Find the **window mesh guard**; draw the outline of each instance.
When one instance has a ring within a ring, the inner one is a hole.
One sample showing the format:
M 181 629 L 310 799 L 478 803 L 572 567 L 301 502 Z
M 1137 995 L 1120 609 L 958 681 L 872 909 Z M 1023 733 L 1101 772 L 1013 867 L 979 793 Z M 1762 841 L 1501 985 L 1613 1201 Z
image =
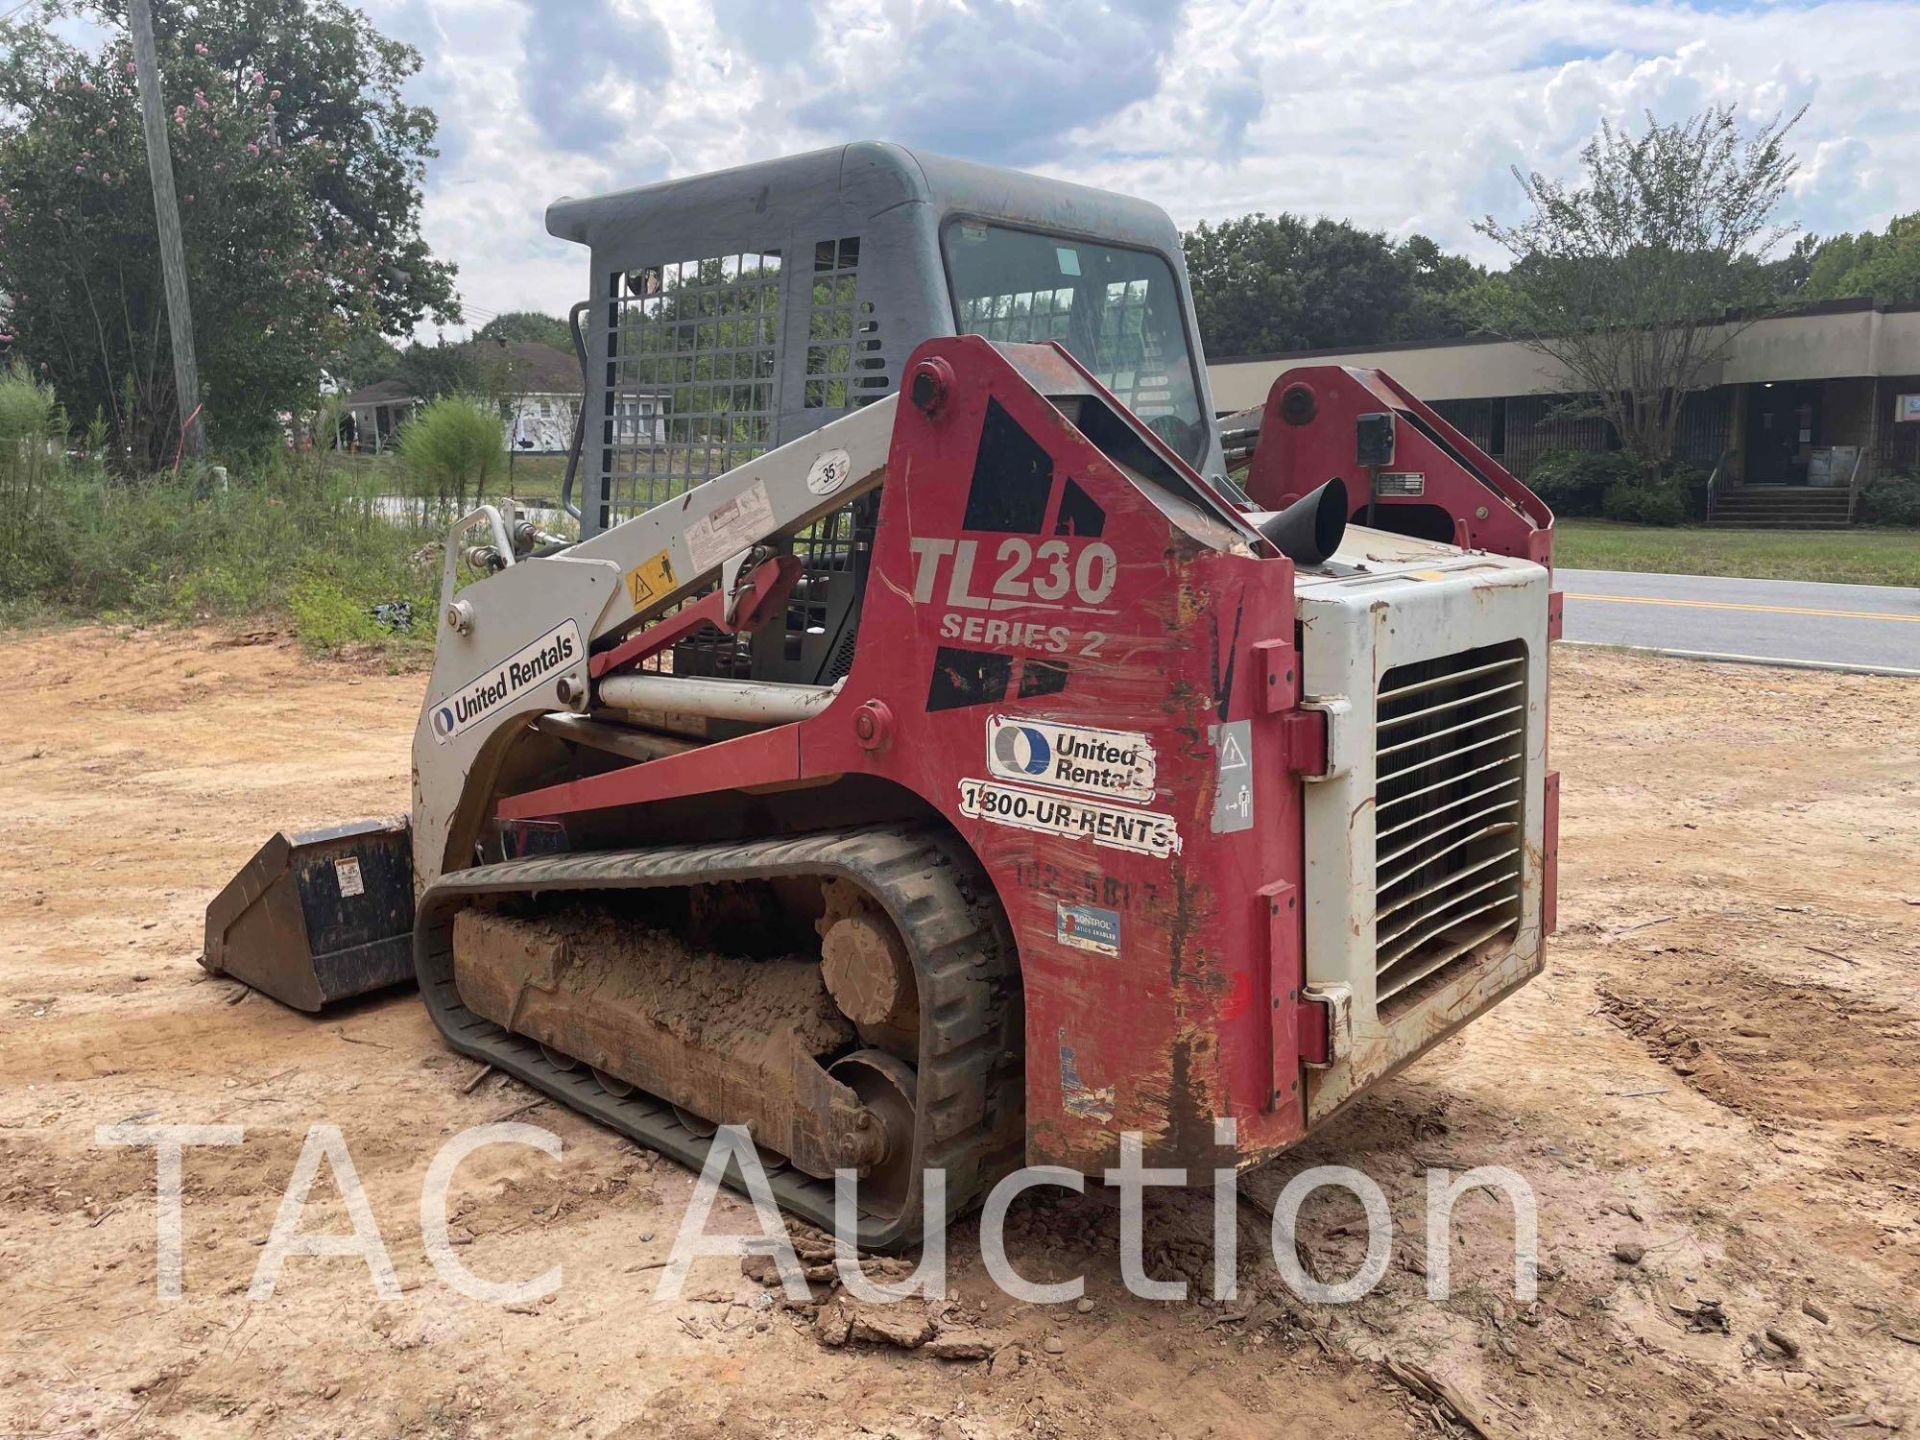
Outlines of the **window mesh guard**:
M 776 441 L 781 258 L 778 251 L 715 257 L 611 273 L 608 278 L 602 469 L 602 524 L 617 524 L 767 451 Z

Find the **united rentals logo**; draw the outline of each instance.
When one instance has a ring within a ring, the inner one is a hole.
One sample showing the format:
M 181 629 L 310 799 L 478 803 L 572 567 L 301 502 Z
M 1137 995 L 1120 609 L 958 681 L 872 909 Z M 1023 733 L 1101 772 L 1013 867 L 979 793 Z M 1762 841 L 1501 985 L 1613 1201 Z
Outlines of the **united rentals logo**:
M 540 684 L 568 670 L 585 653 L 577 623 L 570 619 L 449 696 L 433 710 L 432 726 L 437 742 L 444 744 Z
M 988 771 L 997 778 L 1027 782 L 1102 798 L 1144 803 L 1154 799 L 1156 784 L 1156 757 L 1150 738 L 1144 733 L 1067 725 L 996 715 L 986 721 Z
M 1051 748 L 1043 732 L 1032 726 L 1002 724 L 991 736 L 993 759 L 1006 769 L 1032 775 L 1043 775 L 1051 763 Z

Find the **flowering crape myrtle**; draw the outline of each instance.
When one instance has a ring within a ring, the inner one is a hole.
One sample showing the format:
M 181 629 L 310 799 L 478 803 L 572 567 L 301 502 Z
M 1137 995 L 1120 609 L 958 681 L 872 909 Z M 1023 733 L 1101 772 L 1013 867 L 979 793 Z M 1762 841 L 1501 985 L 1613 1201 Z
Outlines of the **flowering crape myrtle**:
M 431 111 L 404 103 L 399 88 L 420 64 L 416 51 L 380 36 L 361 14 L 331 0 L 246 0 L 222 4 L 158 0 L 154 7 L 166 122 L 180 208 L 206 422 L 217 447 L 265 445 L 314 392 L 324 365 L 355 335 L 404 333 L 425 316 L 454 317 L 453 267 L 432 259 L 418 233 L 420 186 L 437 124 Z M 179 432 L 153 205 L 133 58 L 122 7 L 46 2 L 0 25 L 0 331 L 14 334 L 14 350 L 54 387 L 76 424 L 104 420 L 125 463 L 138 470 L 170 462 Z M 71 44 L 62 33 L 97 34 L 92 47 Z M 62 16 L 91 24 L 55 28 Z

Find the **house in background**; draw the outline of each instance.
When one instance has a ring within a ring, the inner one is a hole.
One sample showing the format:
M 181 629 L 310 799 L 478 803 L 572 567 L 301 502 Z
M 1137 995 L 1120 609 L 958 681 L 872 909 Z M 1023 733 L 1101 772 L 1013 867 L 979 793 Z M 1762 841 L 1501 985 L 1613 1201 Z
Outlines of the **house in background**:
M 472 363 L 467 373 L 474 392 L 501 405 L 507 449 L 516 454 L 566 454 L 571 448 L 582 395 L 580 368 L 574 356 L 544 343 L 472 341 L 460 347 Z M 400 427 L 424 401 L 397 377 L 368 384 L 346 398 L 353 426 L 345 441 L 368 453 L 380 453 L 391 446 Z M 667 439 L 668 392 L 664 388 L 624 389 L 617 395 L 613 420 L 619 445 L 661 446 Z
M 564 454 L 570 450 L 582 395 L 580 370 L 574 356 L 536 341 L 500 345 L 474 344 L 488 392 L 502 395 L 507 409 L 508 447 L 522 454 Z M 667 400 L 665 390 L 622 388 L 614 402 L 615 444 L 657 446 L 667 442 Z
M 364 453 L 380 454 L 392 444 L 395 433 L 422 402 L 402 381 L 391 379 L 373 382 L 351 393 L 346 401 L 350 420 L 350 431 L 341 438 L 344 448 L 357 448 Z
M 1851 518 L 1858 491 L 1880 474 L 1920 471 L 1920 306 L 1880 305 L 1866 299 L 1815 304 L 1755 322 L 1738 333 L 1710 386 L 1690 396 L 1682 416 L 1677 455 L 1705 471 L 1720 470 L 1715 503 L 1726 517 L 1827 517 L 1840 524 Z M 1603 419 L 1564 419 L 1555 414 L 1571 389 L 1555 361 L 1517 343 L 1493 338 L 1397 344 L 1360 351 L 1320 350 L 1268 356 L 1213 359 L 1208 367 L 1215 406 L 1227 413 L 1261 405 L 1277 376 L 1294 365 L 1331 363 L 1384 369 L 1522 479 L 1548 450 L 1616 450 L 1618 441 Z
M 539 342 L 517 342 L 501 345 L 475 341 L 471 347 L 484 379 L 485 391 L 500 396 L 505 409 L 507 446 L 520 454 L 562 454 L 570 450 L 581 398 L 581 374 L 576 358 L 554 347 Z
M 506 448 L 522 454 L 563 454 L 570 449 L 580 401 L 581 381 L 576 359 L 553 346 L 535 342 L 465 342 L 464 382 L 479 396 L 490 398 L 502 407 Z M 392 446 L 398 431 L 425 400 L 401 378 L 387 378 L 365 386 L 346 397 L 353 428 L 344 440 L 365 453 L 381 453 Z

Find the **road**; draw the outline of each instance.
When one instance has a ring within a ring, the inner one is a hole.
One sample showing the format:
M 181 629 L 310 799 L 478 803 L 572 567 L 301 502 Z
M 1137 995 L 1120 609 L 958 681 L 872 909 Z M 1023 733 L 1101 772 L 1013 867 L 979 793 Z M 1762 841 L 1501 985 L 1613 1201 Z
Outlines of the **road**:
M 1555 579 L 1565 594 L 1564 639 L 1575 642 L 1642 647 L 1666 651 L 1920 675 L 1920 589 L 1735 578 L 1560 569 Z

